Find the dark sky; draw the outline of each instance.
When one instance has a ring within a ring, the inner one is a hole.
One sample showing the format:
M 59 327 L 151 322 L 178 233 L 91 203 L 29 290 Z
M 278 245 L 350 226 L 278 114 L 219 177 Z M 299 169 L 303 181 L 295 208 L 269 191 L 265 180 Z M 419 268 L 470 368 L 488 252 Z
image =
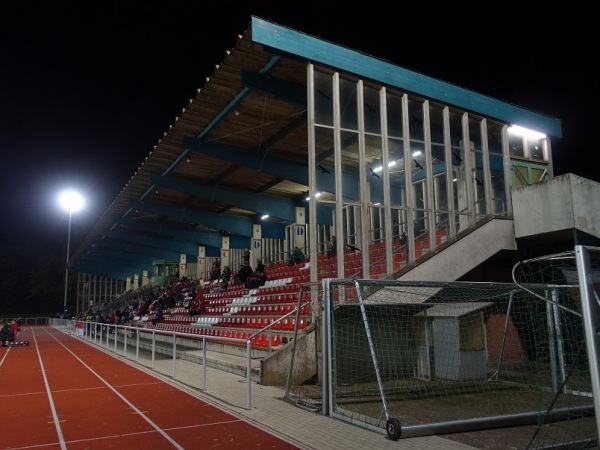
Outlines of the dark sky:
M 84 192 L 88 203 L 87 210 L 73 217 L 73 234 L 85 233 L 116 197 L 186 104 L 222 60 L 225 51 L 233 47 L 237 35 L 247 30 L 251 14 L 389 61 L 407 68 L 562 120 L 564 138 L 554 143 L 555 174 L 571 172 L 600 182 L 600 176 L 592 165 L 591 116 L 585 102 L 589 97 L 597 101 L 597 89 L 592 81 L 598 48 L 590 10 L 568 10 L 541 5 L 543 9 L 521 6 L 513 10 L 510 4 L 477 2 L 468 8 L 464 2 L 449 2 L 434 8 L 435 2 L 364 2 L 364 7 L 347 1 L 141 1 L 123 0 L 119 1 L 5 1 L 0 3 L 0 113 L 3 223 L 2 238 L 9 242 L 41 238 L 51 241 L 66 239 L 68 214 L 57 207 L 56 196 L 63 187 L 72 186 Z

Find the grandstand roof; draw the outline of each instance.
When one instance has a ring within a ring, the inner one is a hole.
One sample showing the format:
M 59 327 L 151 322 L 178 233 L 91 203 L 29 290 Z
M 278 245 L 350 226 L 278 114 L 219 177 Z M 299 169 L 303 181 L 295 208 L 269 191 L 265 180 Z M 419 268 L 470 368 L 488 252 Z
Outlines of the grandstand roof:
M 206 256 L 217 256 L 220 251 L 222 235 L 229 235 L 231 248 L 248 248 L 254 223 L 261 222 L 263 238 L 284 238 L 285 226 L 295 222 L 295 207 L 305 205 L 308 183 L 306 99 L 307 86 L 306 63 L 310 62 L 344 72 L 351 76 L 466 110 L 506 123 L 515 123 L 561 138 L 561 125 L 557 120 L 400 67 L 387 62 L 252 16 L 248 31 L 238 37 L 233 48 L 225 52 L 223 59 L 170 126 L 71 257 L 69 263 L 71 270 L 121 279 L 151 268 L 153 259 L 178 260 L 181 253 L 196 258 L 199 244 L 206 246 Z M 319 186 L 327 186 L 326 170 L 322 172 Z M 319 223 L 327 223 L 328 217 L 318 217 Z M 317 161 L 325 166 L 327 155 Z M 269 218 L 261 221 L 262 214 L 269 214 Z

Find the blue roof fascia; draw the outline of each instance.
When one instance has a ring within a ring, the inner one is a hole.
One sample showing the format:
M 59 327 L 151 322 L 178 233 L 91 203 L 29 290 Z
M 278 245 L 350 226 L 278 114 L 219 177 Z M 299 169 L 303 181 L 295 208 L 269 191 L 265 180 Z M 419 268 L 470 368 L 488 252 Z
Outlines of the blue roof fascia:
M 251 20 L 251 31 L 252 41 L 272 48 L 279 52 L 283 52 L 369 79 L 432 99 L 508 123 L 515 124 L 562 139 L 562 129 L 560 120 L 524 109 L 452 84 L 435 79 L 376 58 L 299 32 L 253 16 Z

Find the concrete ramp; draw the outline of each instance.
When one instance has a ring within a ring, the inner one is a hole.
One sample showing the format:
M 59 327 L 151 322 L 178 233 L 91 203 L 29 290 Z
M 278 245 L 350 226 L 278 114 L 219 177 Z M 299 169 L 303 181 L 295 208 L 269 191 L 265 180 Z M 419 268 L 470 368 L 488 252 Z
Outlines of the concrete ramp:
M 516 250 L 517 247 L 512 219 L 496 218 L 476 227 L 446 247 L 436 249 L 432 256 L 424 259 L 422 263 L 418 264 L 410 271 L 400 276 L 397 280 L 410 281 L 455 281 L 474 268 L 502 250 Z

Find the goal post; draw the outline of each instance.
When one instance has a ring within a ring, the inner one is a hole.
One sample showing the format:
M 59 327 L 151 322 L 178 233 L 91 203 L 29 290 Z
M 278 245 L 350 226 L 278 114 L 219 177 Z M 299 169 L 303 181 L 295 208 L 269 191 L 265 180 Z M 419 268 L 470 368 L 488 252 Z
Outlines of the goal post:
M 599 249 L 577 248 L 572 252 L 518 262 L 513 271 L 513 283 L 433 282 L 333 279 L 323 280 L 318 290 L 321 314 L 316 321 L 318 372 L 306 380 L 296 379 L 286 392 L 293 392 L 295 402 L 333 417 L 386 434 L 392 439 L 520 426 L 530 431 L 528 445 L 537 447 L 598 441 L 597 401 L 600 376 L 597 365 L 599 301 L 596 290 L 600 259 Z
M 599 325 L 598 321 L 600 317 L 600 299 L 596 290 L 594 284 L 599 284 L 600 280 L 595 280 L 592 262 L 600 260 L 600 248 L 596 247 L 588 247 L 579 245 L 575 247 L 575 252 L 580 293 L 582 301 L 582 311 L 588 359 L 590 362 L 590 376 L 596 414 L 596 424 L 597 430 L 600 430 L 600 361 L 599 359 L 600 347 Z

